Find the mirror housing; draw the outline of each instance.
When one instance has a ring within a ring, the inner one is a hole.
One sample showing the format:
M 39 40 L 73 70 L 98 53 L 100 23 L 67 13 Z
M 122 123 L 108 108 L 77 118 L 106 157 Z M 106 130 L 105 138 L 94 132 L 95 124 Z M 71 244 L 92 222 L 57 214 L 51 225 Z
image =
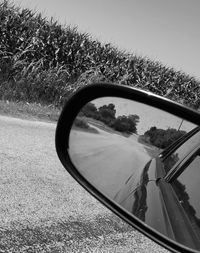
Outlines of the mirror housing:
M 170 100 L 151 93 L 146 91 L 143 91 L 125 86 L 103 83 L 92 84 L 81 89 L 70 98 L 66 103 L 59 118 L 56 131 L 56 151 L 61 162 L 68 172 L 89 192 L 96 198 L 116 214 L 128 223 L 150 238 L 166 248 L 174 252 L 194 252 L 194 250 L 186 247 L 183 245 L 175 242 L 147 225 L 135 216 L 132 215 L 119 205 L 100 191 L 85 178 L 83 176 L 74 165 L 71 160 L 69 153 L 69 139 L 72 126 L 76 117 L 85 104 L 95 99 L 103 97 L 117 97 L 127 99 L 148 105 L 167 112 L 179 117 L 199 126 L 200 120 L 200 114 L 195 111 Z

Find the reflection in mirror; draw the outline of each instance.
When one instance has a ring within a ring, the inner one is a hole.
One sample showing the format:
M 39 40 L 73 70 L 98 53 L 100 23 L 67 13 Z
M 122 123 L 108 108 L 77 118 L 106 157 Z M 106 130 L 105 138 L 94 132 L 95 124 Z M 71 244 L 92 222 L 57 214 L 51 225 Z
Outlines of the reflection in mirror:
M 69 153 L 72 162 L 80 173 L 94 186 L 105 195 L 120 205 L 129 212 L 153 228 L 174 240 L 192 248 L 200 249 L 200 217 L 195 216 L 195 208 L 200 211 L 200 202 L 198 198 L 197 189 L 193 188 L 189 177 L 181 181 L 181 174 L 189 168 L 190 160 L 195 161 L 194 157 L 200 145 L 200 135 L 198 130 L 195 125 L 166 112 L 144 104 L 125 99 L 112 97 L 104 97 L 92 101 L 84 106 L 76 118 L 70 133 L 69 146 Z M 195 181 L 197 186 L 200 182 L 200 178 L 196 174 Z M 195 203 L 195 207 L 190 203 L 189 198 Z M 188 185 L 189 192 L 187 194 L 187 180 L 189 180 Z M 181 198 L 182 192 L 185 192 Z M 185 206 L 181 204 L 186 202 Z

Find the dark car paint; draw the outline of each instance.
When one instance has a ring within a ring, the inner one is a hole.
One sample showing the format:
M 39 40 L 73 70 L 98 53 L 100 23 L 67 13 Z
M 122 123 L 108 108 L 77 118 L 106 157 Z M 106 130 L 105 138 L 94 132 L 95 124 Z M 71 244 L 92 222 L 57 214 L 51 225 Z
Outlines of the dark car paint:
M 198 235 L 195 228 L 191 224 L 188 213 L 183 209 L 177 196 L 171 184 L 165 180 L 166 173 L 164 169 L 164 165 L 161 156 L 156 158 L 154 158 L 147 163 L 142 172 L 139 182 L 135 182 L 135 178 L 132 176 L 126 181 L 122 189 L 119 191 L 114 200 L 121 205 L 127 210 L 151 227 L 174 240 L 194 249 L 200 249 L 200 245 Z M 194 131 L 185 137 L 184 141 L 188 140 L 188 136 L 191 137 L 200 130 Z M 183 139 L 174 146 L 178 147 L 183 144 Z

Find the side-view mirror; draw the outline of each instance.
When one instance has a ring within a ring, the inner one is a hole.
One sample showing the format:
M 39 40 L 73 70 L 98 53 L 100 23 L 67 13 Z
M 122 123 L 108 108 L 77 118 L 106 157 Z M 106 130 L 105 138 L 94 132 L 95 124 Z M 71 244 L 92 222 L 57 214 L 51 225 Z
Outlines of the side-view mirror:
M 56 132 L 56 148 L 60 161 L 66 169 L 85 189 L 116 214 L 135 228 L 164 247 L 174 252 L 195 252 L 200 250 L 200 199 L 199 195 L 200 175 L 200 114 L 186 107 L 154 94 L 125 86 L 99 83 L 82 88 L 71 97 L 66 103 L 58 121 Z

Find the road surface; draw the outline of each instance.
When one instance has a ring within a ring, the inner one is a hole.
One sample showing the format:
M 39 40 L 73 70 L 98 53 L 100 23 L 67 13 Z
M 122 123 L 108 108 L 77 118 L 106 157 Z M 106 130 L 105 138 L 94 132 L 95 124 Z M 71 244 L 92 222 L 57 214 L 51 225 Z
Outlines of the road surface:
M 56 124 L 24 120 L 0 116 L 0 229 L 0 252 L 40 253 L 53 252 L 63 253 L 88 252 L 110 253 L 114 252 L 118 253 L 139 252 L 137 253 L 157 252 L 167 252 L 123 222 L 102 205 L 89 194 L 68 174 L 59 161 L 56 154 L 54 140 Z
M 99 134 L 75 130 L 71 130 L 70 139 L 69 150 L 71 157 L 71 159 L 74 164 L 86 179 L 109 197 L 113 199 L 117 193 L 121 189 L 128 178 L 132 175 L 134 176 L 136 184 L 138 182 L 142 171 L 145 165 L 151 158 L 142 144 L 138 143 L 136 134 L 128 138 L 115 133 L 110 133 L 97 128 Z

